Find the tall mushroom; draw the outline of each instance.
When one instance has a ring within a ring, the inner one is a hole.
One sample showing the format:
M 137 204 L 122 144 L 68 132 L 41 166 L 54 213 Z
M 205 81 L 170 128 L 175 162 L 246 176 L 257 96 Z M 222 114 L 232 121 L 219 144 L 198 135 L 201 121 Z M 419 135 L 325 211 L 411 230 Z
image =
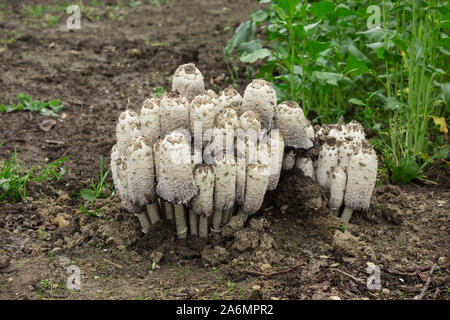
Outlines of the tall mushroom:
M 270 176 L 269 181 L 268 190 L 275 190 L 277 187 L 281 172 L 283 160 L 284 150 L 284 140 L 278 129 L 272 129 L 268 137 L 268 141 L 270 148 L 270 162 L 271 160 L 270 169 Z
M 236 162 L 232 153 L 223 152 L 221 157 L 217 158 L 213 166 L 215 179 L 214 198 L 213 230 L 215 232 L 219 232 L 222 222 L 222 218 L 224 211 L 228 211 L 234 205 L 236 190 L 235 192 L 236 182 Z
M 188 100 L 177 91 L 173 91 L 167 92 L 163 95 L 160 105 L 160 110 L 161 118 L 160 116 L 161 128 L 161 136 L 163 137 L 173 131 L 179 129 L 189 129 L 190 124 L 189 121 L 189 104 Z
M 330 197 L 328 205 L 330 210 L 330 213 L 335 216 L 339 216 L 339 210 L 343 202 L 346 187 L 347 179 L 347 173 L 345 168 L 339 166 L 334 169 L 331 175 L 330 190 Z
M 262 127 L 268 130 L 272 129 L 274 125 L 274 117 L 275 107 L 277 103 L 277 96 L 275 91 L 269 82 L 262 79 L 255 79 L 248 85 L 244 93 L 242 105 L 240 112 L 241 114 L 249 110 L 252 110 L 258 113 L 261 119 Z
M 153 151 L 151 146 L 146 139 L 142 137 L 138 137 L 132 141 L 127 151 L 128 190 L 133 203 L 140 208 L 147 207 L 147 211 L 151 222 L 153 224 L 160 220 L 158 213 L 158 206 L 155 197 L 154 183 L 155 177 L 153 155 Z
M 305 117 L 302 108 L 295 102 L 291 101 L 287 101 L 277 105 L 275 112 L 275 125 L 280 131 L 285 141 L 285 145 L 293 148 L 308 150 L 314 147 L 314 130 L 309 121 Z
M 191 199 L 192 210 L 193 216 L 190 212 L 190 224 L 191 234 L 194 235 L 198 234 L 201 238 L 207 237 L 208 233 L 208 217 L 213 214 L 214 202 L 214 187 L 215 179 L 214 172 L 211 166 L 201 164 L 195 166 L 194 173 L 194 177 L 195 183 L 199 189 L 199 193 Z
M 120 114 L 118 122 L 116 128 L 117 148 L 120 155 L 125 155 L 126 151 L 129 144 L 132 140 L 139 133 L 138 129 L 140 129 L 140 122 L 139 115 L 135 112 L 131 110 L 126 110 Z
M 175 221 L 178 237 L 182 239 L 186 238 L 187 230 L 186 221 L 183 204 L 187 204 L 197 193 L 198 189 L 194 181 L 191 159 L 190 143 L 188 143 L 184 134 L 179 131 L 173 131 L 164 138 L 160 145 L 160 162 L 159 179 L 156 190 L 159 196 L 173 204 L 175 208 Z
M 195 96 L 204 94 L 205 90 L 203 76 L 193 63 L 187 63 L 189 64 L 180 65 L 175 72 L 172 78 L 172 91 L 177 90 L 183 96 L 187 98 L 190 103 L 193 100 Z
M 341 222 L 348 223 L 351 217 L 353 210 L 358 210 L 363 211 L 368 209 L 370 205 L 370 201 L 374 187 L 376 182 L 378 163 L 377 155 L 370 144 L 363 140 L 362 143 L 362 147 L 357 153 L 353 154 L 348 166 L 347 173 L 347 184 L 344 199 L 346 205 L 341 217 Z
M 243 99 L 239 92 L 231 86 L 228 86 L 221 94 L 218 98 L 217 107 L 217 114 L 221 112 L 224 109 L 229 107 L 233 108 L 241 114 L 241 112 L 240 112 Z
M 330 187 L 331 179 L 333 168 L 337 167 L 338 161 L 339 151 L 338 147 L 334 138 L 329 138 L 326 143 L 321 146 L 317 162 L 316 177 L 317 182 L 323 187 L 327 189 L 331 188 Z
M 160 113 L 160 105 L 161 101 L 156 98 L 152 98 L 144 101 L 140 114 L 141 134 L 145 137 L 151 147 L 152 147 L 161 134 Z

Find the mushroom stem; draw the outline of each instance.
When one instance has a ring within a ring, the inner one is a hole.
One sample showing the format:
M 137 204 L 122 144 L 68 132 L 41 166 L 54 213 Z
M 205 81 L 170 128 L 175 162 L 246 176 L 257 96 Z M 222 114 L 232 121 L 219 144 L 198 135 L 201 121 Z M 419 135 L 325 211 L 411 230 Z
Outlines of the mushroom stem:
M 143 233 L 147 233 L 150 227 L 150 221 L 148 216 L 146 212 L 144 211 L 140 213 L 135 213 L 136 216 L 139 220 L 142 230 Z
M 229 222 L 234 211 L 234 206 L 231 207 L 223 212 L 222 219 L 222 225 L 227 224 Z
M 249 215 L 248 213 L 244 211 L 242 207 L 239 207 L 238 212 L 237 210 L 237 215 L 242 221 L 244 224 L 247 220 Z
M 175 220 L 174 217 L 174 208 L 172 204 L 170 202 L 162 200 L 164 205 L 164 210 L 167 219 L 173 222 Z
M 330 214 L 333 216 L 334 216 L 338 217 L 339 215 L 339 210 L 337 209 L 329 209 Z
M 218 233 L 219 231 L 220 233 L 220 229 L 222 221 L 223 211 L 221 210 L 215 209 L 213 214 L 212 227 L 213 231 Z
M 208 218 L 206 215 L 202 214 L 199 218 L 199 237 L 204 238 L 206 238 L 208 235 Z
M 347 206 L 345 206 L 345 208 L 341 216 L 340 221 L 340 222 L 346 224 L 344 223 L 349 223 L 350 220 L 353 212 L 353 209 Z
M 151 224 L 154 224 L 161 220 L 160 219 L 158 212 L 158 202 L 156 201 L 150 204 L 147 204 L 147 212 L 150 219 Z
M 190 234 L 194 236 L 198 236 L 199 228 L 199 222 L 198 215 L 194 212 L 193 208 L 189 209 L 189 220 L 190 230 Z
M 175 217 L 175 222 L 177 235 L 179 239 L 185 239 L 187 235 L 186 217 L 185 216 L 184 206 L 181 204 L 176 204 L 178 205 L 174 205 Z

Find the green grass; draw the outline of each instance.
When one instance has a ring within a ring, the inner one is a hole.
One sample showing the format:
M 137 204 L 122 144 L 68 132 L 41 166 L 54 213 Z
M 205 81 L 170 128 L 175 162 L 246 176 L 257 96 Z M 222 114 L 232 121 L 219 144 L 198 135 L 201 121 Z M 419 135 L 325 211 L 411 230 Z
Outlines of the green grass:
M 57 117 L 59 112 L 60 112 L 65 108 L 60 100 L 50 100 L 46 102 L 42 101 L 35 101 L 29 96 L 20 92 L 17 96 L 17 103 L 9 105 L 1 104 L 0 107 L 0 112 L 28 111 L 33 112 L 38 112 L 43 115 L 48 116 L 52 116 Z
M 293 100 L 300 103 L 305 113 L 315 123 L 335 123 L 342 115 L 347 120 L 355 119 L 363 123 L 366 129 L 376 136 L 371 140 L 381 155 L 388 179 L 395 183 L 405 183 L 417 179 L 425 178 L 427 166 L 433 163 L 448 165 L 444 160 L 448 154 L 446 121 L 449 117 L 450 85 L 448 78 L 448 58 L 450 54 L 450 43 L 448 35 L 450 16 L 447 0 L 418 1 L 414 0 L 388 1 L 384 0 L 377 3 L 381 12 L 381 27 L 368 29 L 367 22 L 372 13 L 367 13 L 368 2 L 338 0 L 334 1 L 323 0 L 315 2 L 296 0 L 259 1 L 269 5 L 252 13 L 249 21 L 243 22 L 235 31 L 224 51 L 231 79 L 238 77 L 235 58 L 246 64 L 246 73 L 254 63 L 260 61 L 256 76 L 268 80 L 276 90 L 280 102 L 286 100 Z
M 6 202 L 17 202 L 25 199 L 27 194 L 27 184 L 30 180 L 35 181 L 57 181 L 67 172 L 63 166 L 68 157 L 61 158 L 53 162 L 47 163 L 47 162 L 36 165 L 29 169 L 26 169 L 19 165 L 17 161 L 17 150 L 15 150 L 13 155 L 3 162 L 3 164 L 0 168 L 0 204 Z
M 106 181 L 110 171 L 110 169 L 104 172 L 103 158 L 104 157 L 100 156 L 100 165 L 99 172 L 95 180 L 91 178 L 91 184 L 90 188 L 80 190 L 79 196 L 86 201 L 84 204 L 79 207 L 82 212 L 91 216 L 97 217 L 101 214 L 101 210 L 95 207 L 95 201 L 98 199 L 106 199 L 111 196 L 112 187 Z

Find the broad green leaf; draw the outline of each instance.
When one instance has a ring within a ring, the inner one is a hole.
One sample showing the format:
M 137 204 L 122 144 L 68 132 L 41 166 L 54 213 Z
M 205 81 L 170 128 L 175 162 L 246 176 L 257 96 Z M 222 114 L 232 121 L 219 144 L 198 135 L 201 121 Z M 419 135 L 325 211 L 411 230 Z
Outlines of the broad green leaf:
M 253 63 L 258 60 L 263 59 L 271 55 L 271 53 L 269 49 L 263 48 L 249 54 L 244 55 L 239 57 L 242 62 L 247 63 Z
M 327 14 L 331 13 L 334 11 L 334 7 L 333 3 L 330 2 L 325 0 L 320 1 L 320 2 L 312 4 L 308 9 L 309 12 L 313 15 L 319 18 L 323 19 L 327 17 Z
M 94 191 L 90 189 L 82 189 L 80 192 L 80 196 L 84 199 L 88 201 L 93 201 L 97 199 L 97 195 L 96 195 L 95 191 Z
M 240 44 L 244 42 L 248 42 L 252 40 L 254 33 L 254 28 L 255 28 L 254 24 L 250 21 L 246 21 L 241 23 L 236 30 L 233 36 L 228 43 L 225 49 L 225 54 L 227 55 L 231 54 L 236 47 Z
M 251 17 L 250 15 L 251 20 L 257 23 L 259 23 L 265 21 L 268 17 L 268 13 L 263 10 L 257 10 L 253 12 L 252 11 Z
M 312 73 L 313 77 L 314 77 L 320 81 L 325 82 L 328 84 L 335 86 L 339 85 L 338 84 L 337 82 L 343 78 L 343 75 L 341 74 L 330 72 L 323 72 L 315 71 Z

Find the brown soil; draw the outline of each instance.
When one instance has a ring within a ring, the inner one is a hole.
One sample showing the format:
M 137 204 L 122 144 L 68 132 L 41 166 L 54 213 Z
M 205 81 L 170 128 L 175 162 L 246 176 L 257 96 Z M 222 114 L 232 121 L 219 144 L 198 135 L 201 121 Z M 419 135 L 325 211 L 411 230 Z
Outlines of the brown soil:
M 206 240 L 190 239 L 186 242 L 177 241 L 172 225 L 163 222 L 147 235 L 142 235 L 136 217 L 124 213 L 117 197 L 96 202 L 102 211 L 101 218 L 90 217 L 78 210 L 82 202 L 76 195 L 97 174 L 100 154 L 109 164 L 109 152 L 115 141 L 115 124 L 118 116 L 126 107 L 138 110 L 145 97 L 149 97 L 156 86 L 169 87 L 169 77 L 180 63 L 194 62 L 204 74 L 207 87 L 219 91 L 227 86 L 227 68 L 223 61 L 223 49 L 229 35 L 225 30 L 227 26 L 233 29 L 258 6 L 254 0 L 197 0 L 184 4 L 179 1 L 172 1 L 160 8 L 144 5 L 120 8 L 113 12 L 122 19 L 114 19 L 101 12 L 99 21 L 93 16 L 83 16 L 81 31 L 68 32 L 65 26 L 65 15 L 61 13 L 59 25 L 43 27 L 40 20 L 34 20 L 24 14 L 22 8 L 33 1 L 16 1 L 5 6 L 0 17 L 0 98 L 5 103 L 14 103 L 16 94 L 22 92 L 38 100 L 61 99 L 66 107 L 56 125 L 47 132 L 38 127 L 46 117 L 29 112 L 0 113 L 0 160 L 6 159 L 17 146 L 18 158 L 29 166 L 48 159 L 53 160 L 69 155 L 67 166 L 69 173 L 56 183 L 29 183 L 26 202 L 0 204 L 0 299 L 249 299 L 411 299 L 419 295 L 426 282 L 432 265 L 438 265 L 423 299 L 449 299 L 449 188 L 412 185 L 400 187 L 387 185 L 376 188 L 369 213 L 355 213 L 351 224 L 342 233 L 339 222 L 328 214 L 323 205 L 327 195 L 296 172 L 284 176 L 279 190 L 269 194 L 260 212 L 243 228 L 235 219 L 223 231 L 222 235 Z M 370 261 L 381 269 L 382 290 L 368 290 L 366 283 L 369 276 L 366 270 Z M 81 269 L 81 290 L 69 290 L 65 287 L 67 268 L 71 263 Z M 238 83 L 241 93 L 247 81 L 242 67 Z M 307 203 L 305 195 L 313 195 L 315 200 Z M 105 12 L 106 4 L 98 7 Z

